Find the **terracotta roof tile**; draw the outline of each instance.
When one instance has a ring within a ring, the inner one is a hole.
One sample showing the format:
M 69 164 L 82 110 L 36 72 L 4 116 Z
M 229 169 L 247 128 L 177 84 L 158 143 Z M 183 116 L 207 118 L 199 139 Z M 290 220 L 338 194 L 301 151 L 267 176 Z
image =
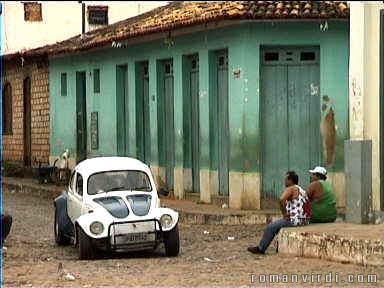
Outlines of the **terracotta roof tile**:
M 24 52 L 4 56 L 8 59 L 15 55 L 31 56 L 47 54 L 56 54 L 72 52 L 90 49 L 94 47 L 106 45 L 116 41 L 158 32 L 162 32 L 198 24 L 222 20 L 241 19 L 274 19 L 278 20 L 301 19 L 349 19 L 349 8 L 346 2 L 334 1 L 319 2 L 315 1 L 235 1 L 197 2 L 178 2 L 174 1 L 167 5 L 155 9 L 141 15 L 118 22 L 96 30 L 91 31 L 82 36 L 83 38 L 79 35 L 52 45 L 48 45 Z

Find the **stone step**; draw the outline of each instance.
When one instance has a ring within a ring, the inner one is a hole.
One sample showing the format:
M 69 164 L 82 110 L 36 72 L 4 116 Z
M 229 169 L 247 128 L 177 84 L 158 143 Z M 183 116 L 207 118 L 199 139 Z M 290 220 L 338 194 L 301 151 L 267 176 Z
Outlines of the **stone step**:
M 362 265 L 384 266 L 384 224 L 372 225 L 364 225 L 341 223 L 326 223 L 322 224 L 312 224 L 307 226 L 286 228 L 281 229 L 278 236 L 278 252 L 285 255 L 304 257 L 316 258 L 345 263 L 350 263 Z

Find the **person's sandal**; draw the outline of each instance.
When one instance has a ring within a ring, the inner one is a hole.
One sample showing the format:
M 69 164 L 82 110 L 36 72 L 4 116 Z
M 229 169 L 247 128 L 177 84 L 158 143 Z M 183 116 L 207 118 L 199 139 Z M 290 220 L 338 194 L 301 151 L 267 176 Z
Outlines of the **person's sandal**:
M 261 249 L 257 246 L 253 247 L 248 247 L 248 248 L 247 250 L 252 253 L 255 254 L 265 254 L 265 252 L 261 250 L 259 250 Z

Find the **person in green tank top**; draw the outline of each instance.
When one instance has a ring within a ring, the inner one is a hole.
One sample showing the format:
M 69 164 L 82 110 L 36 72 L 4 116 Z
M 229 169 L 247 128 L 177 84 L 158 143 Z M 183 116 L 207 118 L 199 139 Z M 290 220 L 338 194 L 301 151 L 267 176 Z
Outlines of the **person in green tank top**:
M 307 190 L 307 194 L 309 199 L 311 203 L 311 214 L 310 223 L 325 223 L 334 222 L 337 216 L 336 201 L 336 196 L 332 186 L 330 182 L 326 181 L 327 177 L 327 172 L 324 167 L 317 166 L 313 170 L 309 170 L 311 177 L 311 182 Z

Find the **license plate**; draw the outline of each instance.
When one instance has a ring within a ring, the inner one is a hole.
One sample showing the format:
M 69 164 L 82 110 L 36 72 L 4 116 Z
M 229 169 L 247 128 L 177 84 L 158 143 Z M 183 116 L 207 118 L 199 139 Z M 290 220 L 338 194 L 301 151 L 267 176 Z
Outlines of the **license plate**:
M 126 241 L 129 242 L 135 243 L 138 242 L 143 242 L 148 241 L 149 235 L 146 233 L 133 233 L 135 234 L 131 234 L 124 236 L 126 237 Z
M 116 244 L 128 244 L 145 242 L 154 241 L 155 239 L 155 234 L 151 233 L 130 233 L 130 234 L 118 236 L 116 238 Z M 111 240 L 113 241 L 113 236 Z

